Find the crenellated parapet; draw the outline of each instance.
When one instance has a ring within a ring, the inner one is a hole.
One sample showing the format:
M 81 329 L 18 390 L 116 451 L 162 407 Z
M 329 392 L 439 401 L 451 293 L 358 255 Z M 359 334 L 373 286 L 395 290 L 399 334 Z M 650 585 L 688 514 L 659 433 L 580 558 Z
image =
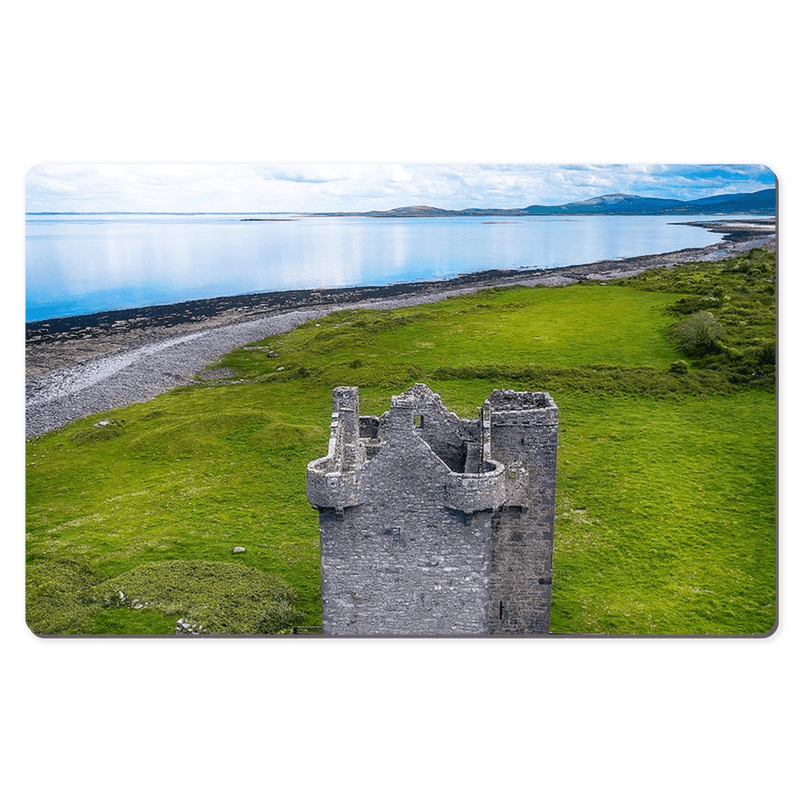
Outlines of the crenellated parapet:
M 361 471 L 339 472 L 327 472 L 315 469 L 310 464 L 307 473 L 307 499 L 314 508 L 333 508 L 339 511 L 349 507 L 360 505 L 364 499 L 362 488 L 362 475 Z
M 448 508 L 470 514 L 482 510 L 495 511 L 506 503 L 507 495 L 507 479 L 505 467 L 497 462 L 489 461 L 484 463 L 485 471 L 476 474 L 464 473 L 451 473 L 446 477 L 444 489 L 443 504 Z
M 509 390 L 494 390 L 486 402 L 492 410 L 492 426 L 558 426 L 558 409 L 550 395 L 545 392 L 517 392 Z

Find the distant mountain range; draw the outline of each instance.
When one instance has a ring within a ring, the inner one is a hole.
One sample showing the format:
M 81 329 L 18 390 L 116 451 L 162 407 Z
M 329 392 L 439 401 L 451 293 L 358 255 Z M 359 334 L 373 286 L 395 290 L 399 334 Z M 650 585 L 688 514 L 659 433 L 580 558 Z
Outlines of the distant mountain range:
M 397 208 L 386 211 L 352 212 L 327 212 L 314 214 L 314 216 L 422 217 L 569 215 L 640 215 L 663 214 L 774 214 L 776 206 L 776 189 L 767 189 L 751 193 L 741 194 L 724 194 L 688 201 L 647 197 L 624 194 L 610 194 L 556 206 L 533 205 L 519 209 L 484 209 L 474 208 L 459 210 L 450 210 L 420 205 Z

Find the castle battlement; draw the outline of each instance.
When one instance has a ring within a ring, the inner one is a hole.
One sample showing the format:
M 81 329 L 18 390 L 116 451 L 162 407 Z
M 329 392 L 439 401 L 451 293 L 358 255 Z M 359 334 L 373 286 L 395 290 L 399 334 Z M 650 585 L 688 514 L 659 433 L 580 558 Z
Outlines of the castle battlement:
M 323 625 L 325 633 L 391 634 L 547 633 L 549 618 L 558 410 L 550 396 L 543 392 L 494 391 L 481 407 L 478 419 L 462 419 L 445 408 L 440 397 L 423 384 L 415 384 L 407 392 L 392 397 L 389 410 L 379 417 L 360 417 L 357 387 L 337 387 L 333 393 L 333 409 L 327 455 L 308 464 L 306 497 L 320 513 Z

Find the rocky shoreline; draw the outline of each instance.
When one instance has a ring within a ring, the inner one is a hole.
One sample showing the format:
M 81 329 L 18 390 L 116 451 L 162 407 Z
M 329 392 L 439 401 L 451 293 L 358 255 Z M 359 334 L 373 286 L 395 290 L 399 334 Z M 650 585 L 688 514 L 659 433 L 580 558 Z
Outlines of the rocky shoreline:
M 393 308 L 429 302 L 487 287 L 514 285 L 566 285 L 570 283 L 626 277 L 654 267 L 670 267 L 680 263 L 723 259 L 757 246 L 775 250 L 775 228 L 751 219 L 701 223 L 725 234 L 722 242 L 701 248 L 550 269 L 491 270 L 440 281 L 338 289 L 301 290 L 242 295 L 48 320 L 26 325 L 26 435 L 38 435 L 80 417 L 149 398 L 178 385 L 189 383 L 201 367 L 232 349 L 267 336 L 286 331 L 306 321 L 345 307 Z

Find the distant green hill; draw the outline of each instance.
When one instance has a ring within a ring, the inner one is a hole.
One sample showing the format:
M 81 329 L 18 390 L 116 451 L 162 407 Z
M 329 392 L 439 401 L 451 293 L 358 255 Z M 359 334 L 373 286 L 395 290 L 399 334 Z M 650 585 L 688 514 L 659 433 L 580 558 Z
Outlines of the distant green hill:
M 718 195 L 690 201 L 648 197 L 615 193 L 555 206 L 533 205 L 518 209 L 475 208 L 452 210 L 420 205 L 401 207 L 385 211 L 317 213 L 312 216 L 424 217 L 481 216 L 580 215 L 706 214 L 725 213 L 743 213 L 774 214 L 776 207 L 776 189 L 766 189 L 751 193 Z

